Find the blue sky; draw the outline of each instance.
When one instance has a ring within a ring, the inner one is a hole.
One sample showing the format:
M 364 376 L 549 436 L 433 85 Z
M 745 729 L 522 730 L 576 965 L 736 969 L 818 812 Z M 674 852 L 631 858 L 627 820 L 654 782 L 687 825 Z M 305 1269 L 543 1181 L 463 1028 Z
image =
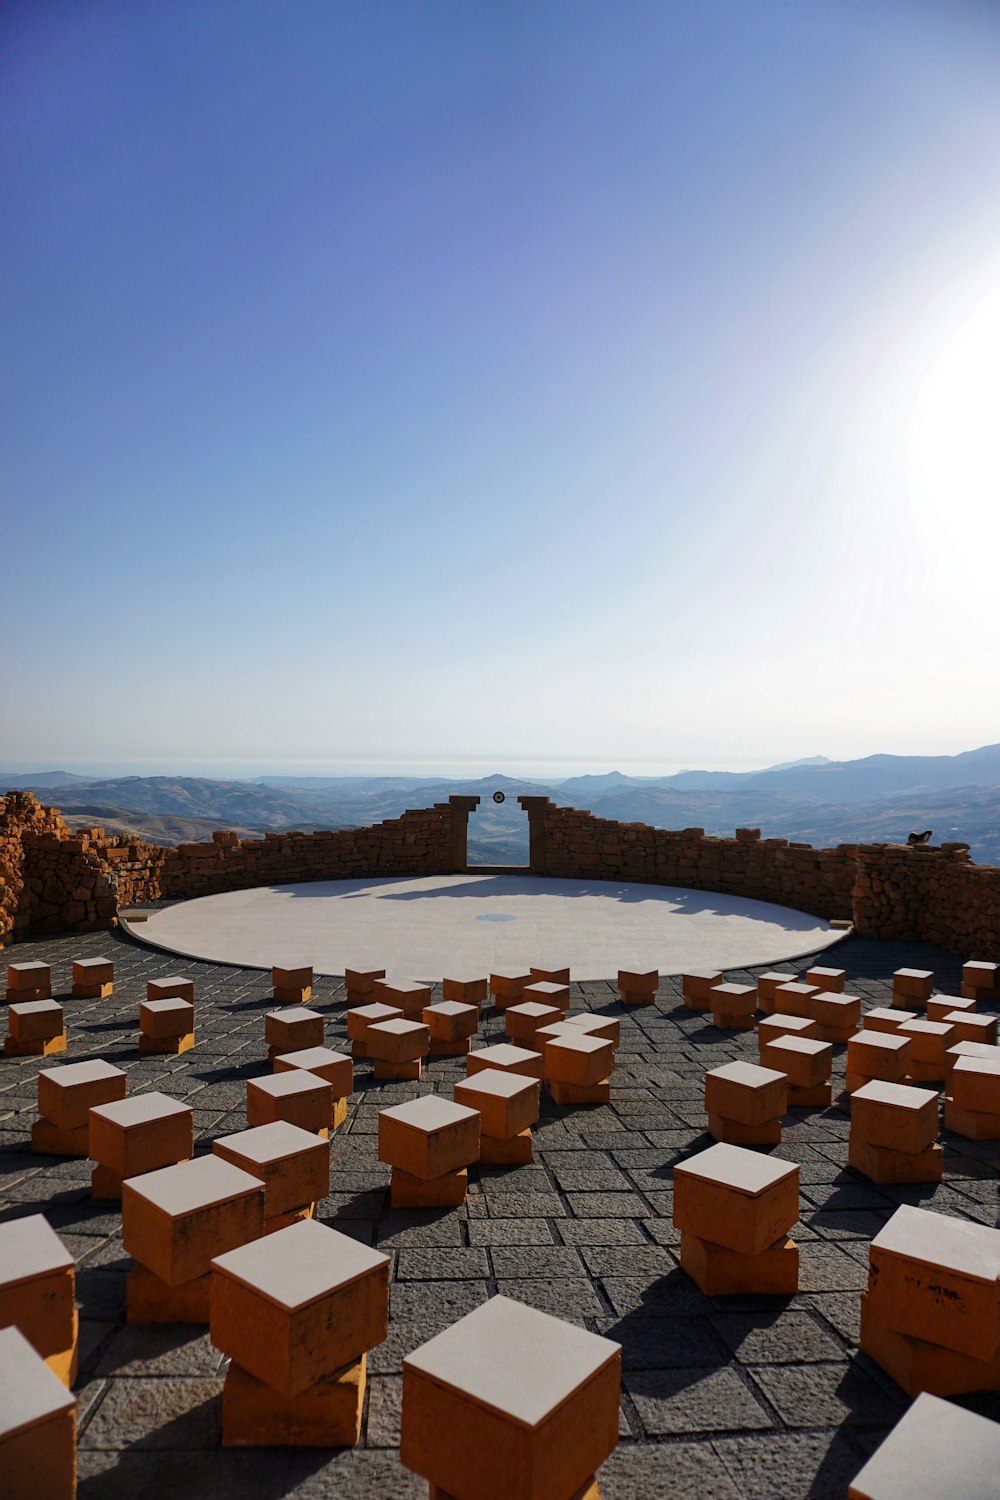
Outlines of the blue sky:
M 703 3 L 311 3 L 13 4 L 0 16 L 0 127 L 4 617 L 0 767 L 117 765 L 152 770 L 511 770 L 737 768 L 818 753 L 953 752 L 1000 738 L 996 560 L 1000 553 L 1000 465 L 994 428 L 1000 383 L 1000 15 L 992 4 L 865 0 L 707 0 Z

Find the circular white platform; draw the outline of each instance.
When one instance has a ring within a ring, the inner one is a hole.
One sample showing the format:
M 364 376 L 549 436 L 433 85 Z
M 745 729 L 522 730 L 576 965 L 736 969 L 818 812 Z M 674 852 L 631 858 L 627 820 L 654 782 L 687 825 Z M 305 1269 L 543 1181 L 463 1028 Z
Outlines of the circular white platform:
M 845 935 L 820 919 L 793 909 L 734 896 L 651 885 L 473 874 L 435 877 L 326 882 L 252 889 L 190 900 L 158 912 L 130 929 L 136 938 L 180 955 L 256 968 L 311 964 L 318 975 L 342 975 L 347 967 L 384 967 L 390 975 L 435 980 L 517 965 L 571 966 L 573 980 L 614 979 L 619 968 L 675 974 L 712 968 L 726 970 L 787 961 L 832 944 Z

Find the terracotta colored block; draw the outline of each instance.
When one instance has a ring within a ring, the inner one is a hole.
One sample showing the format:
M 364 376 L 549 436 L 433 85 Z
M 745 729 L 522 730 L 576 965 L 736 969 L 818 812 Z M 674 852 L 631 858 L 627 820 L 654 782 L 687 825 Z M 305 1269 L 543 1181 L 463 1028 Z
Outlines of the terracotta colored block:
M 277 1056 L 313 1047 L 323 1047 L 325 1040 L 325 1021 L 322 1014 L 308 1009 L 302 1010 L 287 1008 L 268 1013 L 265 1017 L 265 1038 L 269 1051 L 269 1060 L 272 1064 Z
M 897 1364 L 902 1379 L 876 1355 L 872 1355 L 915 1401 L 854 1479 L 848 1490 L 848 1500 L 937 1500 L 944 1495 L 953 1500 L 982 1500 L 996 1491 L 995 1479 L 1000 1462 L 1000 1436 L 995 1422 L 938 1396 L 957 1395 L 986 1387 L 966 1384 L 933 1393 L 917 1379 L 908 1381 L 905 1377 L 931 1371 L 918 1351 L 911 1357 L 905 1354 Z M 865 1316 L 862 1302 L 862 1329 Z
M 967 998 L 959 996 L 936 993 L 927 1001 L 926 1012 L 926 1019 L 933 1021 L 945 1021 L 950 1013 L 975 1014 L 976 1002 L 974 997 Z
M 820 992 L 816 986 L 796 982 L 775 987 L 774 995 L 775 1015 L 803 1016 L 811 1017 L 810 1002 Z
M 312 998 L 313 991 L 311 984 L 299 988 L 274 985 L 272 989 L 272 997 L 275 1002 L 285 1006 L 291 1006 L 297 1004 L 307 1004 Z
M 427 1007 L 422 1011 L 422 1021 L 429 1029 L 432 1051 L 435 1043 L 455 1044 L 461 1042 L 466 1043 L 462 1051 L 468 1050 L 467 1041 L 477 1033 L 479 1021 L 479 1010 L 477 1005 L 453 1001 L 444 1001 Z
M 900 1026 L 911 1020 L 918 1020 L 918 1013 L 890 1007 L 876 1007 L 862 1015 L 862 1025 L 864 1029 L 891 1034 L 897 1034 Z
M 575 1084 L 552 1080 L 547 1084 L 552 1101 L 559 1106 L 595 1105 L 603 1105 L 610 1102 L 610 1078 L 588 1085 Z
M 846 972 L 842 969 L 823 967 L 812 967 L 806 973 L 804 979 L 805 984 L 817 987 L 821 992 L 843 994 L 846 987 Z
M 766 1014 L 772 1014 L 774 1010 L 774 995 L 777 988 L 786 984 L 798 982 L 798 976 L 795 972 L 769 971 L 757 977 L 756 983 L 758 1003 L 758 1008 Z
M 747 1295 L 794 1295 L 798 1290 L 799 1253 L 797 1244 L 783 1235 L 773 1244 L 757 1254 L 747 1255 L 700 1238 L 689 1232 L 681 1232 L 679 1264 L 706 1296 Z
M 949 1080 L 956 1061 L 961 1057 L 977 1057 L 986 1060 L 1000 1060 L 1000 1046 L 976 1042 L 957 1042 L 947 1050 L 945 1060 L 947 1072 L 946 1076 Z
M 419 1018 L 424 1008 L 432 1004 L 433 990 L 430 984 L 415 980 L 383 978 L 375 981 L 375 999 L 384 1004 L 390 1005 L 401 1010 L 406 1018 Z
M 401 1457 L 403 1464 L 449 1494 L 477 1499 L 504 1493 L 525 1500 L 548 1500 L 570 1496 L 588 1482 L 617 1445 L 621 1346 L 503 1297 L 495 1297 L 404 1358 Z
M 789 1086 L 789 1108 L 828 1108 L 832 1102 L 832 1083 L 828 1083 L 807 1087 Z
M 961 1110 L 1000 1114 L 1000 1057 L 993 1059 L 969 1058 L 964 1057 L 957 1060 L 951 1070 L 949 1090 L 955 1105 Z
M 948 1023 L 918 1019 L 902 1026 L 898 1034 L 909 1038 L 911 1043 L 909 1070 L 910 1076 L 919 1082 L 944 1080 L 948 1071 L 945 1059 L 946 1051 L 957 1042 L 954 1026 Z
M 279 1055 L 274 1060 L 275 1073 L 289 1072 L 297 1069 L 309 1072 L 330 1084 L 334 1099 L 348 1098 L 354 1089 L 354 1074 L 352 1058 L 324 1046 L 317 1046 Z
M 985 1361 L 885 1328 L 872 1316 L 870 1299 L 864 1291 L 861 1295 L 861 1320 L 860 1349 L 872 1359 L 912 1398 L 926 1391 L 938 1396 L 952 1396 L 975 1392 L 1000 1389 L 1000 1353 Z M 950 1488 L 936 1494 L 952 1493 Z
M 941 1145 L 935 1144 L 918 1153 L 905 1152 L 869 1143 L 853 1135 L 849 1139 L 848 1164 L 877 1184 L 929 1183 L 941 1181 L 943 1153 Z
M 480 1162 L 489 1165 L 517 1165 L 530 1164 L 533 1160 L 533 1142 L 530 1127 L 512 1137 L 504 1139 L 482 1135 L 480 1145 Z
M 868 1029 L 858 1032 L 848 1040 L 846 1066 L 849 1073 L 860 1076 L 864 1080 L 879 1079 L 901 1084 L 910 1073 L 912 1050 L 912 1044 L 908 1034 L 879 1032 Z
M 710 1007 L 710 991 L 716 985 L 724 981 L 722 971 L 692 971 L 682 975 L 682 997 L 684 1005 L 689 1009 L 706 1012 Z
M 292 968 L 277 966 L 272 966 L 272 983 L 275 989 L 284 989 L 300 991 L 311 987 L 314 981 L 313 965 L 304 965 Z
M 756 1012 L 756 986 L 723 983 L 712 988 L 710 992 L 710 1008 L 717 1025 L 719 1017 L 734 1019 L 754 1019 Z
M 214 1140 L 212 1147 L 213 1153 L 264 1183 L 264 1220 L 291 1213 L 326 1197 L 329 1191 L 330 1146 L 328 1141 L 285 1121 L 277 1121 Z
M 579 1029 L 585 1034 L 592 1035 L 610 1041 L 616 1050 L 620 1042 L 620 1024 L 617 1018 L 588 1012 L 578 1012 L 565 1017 L 565 1024 Z
M 467 1168 L 458 1169 L 435 1178 L 424 1179 L 407 1172 L 393 1165 L 390 1176 L 390 1206 L 395 1209 L 452 1207 L 461 1205 L 466 1200 L 468 1177 Z
M 530 1132 L 530 1127 L 538 1121 L 540 1110 L 540 1085 L 537 1080 L 492 1068 L 486 1068 L 454 1085 L 455 1102 L 480 1113 L 481 1120 L 480 1158 L 485 1160 L 484 1143 L 489 1139 L 506 1142 Z
M 31 962 L 9 964 L 7 968 L 7 998 L 15 1000 L 45 999 L 51 997 L 51 967 L 47 964 L 35 961 Z
M 43 1154 L 86 1157 L 88 1153 L 88 1131 L 86 1125 L 70 1128 L 58 1126 L 41 1116 L 31 1127 L 31 1148 L 34 1153 Z
M 873 1079 L 854 1092 L 851 1099 L 851 1138 L 897 1151 L 912 1153 L 922 1152 L 936 1140 L 938 1133 L 938 1097 L 935 1091 Z
M 763 1053 L 768 1044 L 780 1036 L 795 1035 L 820 1041 L 818 1023 L 810 1018 L 781 1014 L 775 1014 L 761 1018 L 757 1025 L 759 1050 L 761 1062 L 767 1065 Z
M 955 1042 L 970 1041 L 988 1045 L 996 1045 L 998 1024 L 996 1017 L 965 1012 L 963 1013 L 948 1013 L 941 1018 L 944 1022 L 954 1027 Z M 946 1053 L 945 1063 L 946 1069 L 950 1071 L 950 1064 Z
M 247 1124 L 253 1127 L 281 1121 L 296 1125 L 304 1130 L 327 1137 L 334 1108 L 334 1093 L 331 1085 L 307 1070 L 295 1068 L 247 1081 L 246 1092 Z
M 794 1034 L 778 1035 L 761 1050 L 761 1062 L 765 1068 L 782 1073 L 787 1078 L 790 1090 L 812 1090 L 828 1084 L 832 1068 L 833 1051 L 830 1043 Z M 794 1102 L 789 1092 L 789 1106 Z
M 822 1040 L 837 1044 L 845 1044 L 861 1024 L 861 1000 L 858 996 L 820 991 L 809 1003 L 810 1013 L 820 1026 L 820 1036 Z
M 210 1317 L 210 1303 L 211 1273 L 206 1273 L 176 1285 L 169 1284 L 137 1261 L 129 1270 L 126 1280 L 126 1321 L 136 1324 L 183 1324 L 208 1325 Z
M 620 968 L 617 975 L 618 990 L 633 994 L 654 993 L 659 989 L 660 976 L 658 971 L 630 971 Z
M 207 1274 L 213 1257 L 262 1235 L 265 1196 L 262 1182 L 213 1154 L 130 1179 L 124 1183 L 122 1203 L 123 1246 L 126 1252 L 172 1287 Z
M 218 1256 L 213 1262 L 211 1341 L 244 1369 L 283 1395 L 293 1396 L 341 1368 L 384 1340 L 388 1330 L 390 1259 L 353 1238 L 311 1220 L 307 1220 Z
M 79 998 L 106 998 L 113 993 L 114 969 L 113 961 L 98 957 L 92 959 L 74 960 L 72 966 L 72 996 Z
M 480 1006 L 487 1001 L 489 990 L 489 979 L 484 976 L 467 977 L 445 977 L 442 981 L 442 1000 Z
M 432 1037 L 430 1042 L 429 1053 L 431 1057 L 443 1056 L 452 1057 L 463 1057 L 471 1050 L 471 1039 L 467 1037 L 449 1041 Z
M 346 989 L 350 992 L 368 997 L 372 997 L 374 993 L 376 982 L 384 978 L 386 973 L 385 968 L 347 968 L 344 975 Z
M 75 1258 L 52 1229 L 42 1213 L 0 1223 L 0 1327 L 15 1325 L 43 1359 L 60 1363 L 68 1377 L 75 1358 L 78 1320 L 74 1304 Z
M 429 1094 L 379 1112 L 379 1159 L 419 1179 L 426 1180 L 442 1177 L 476 1161 L 479 1155 L 480 1117 L 476 1109 L 449 1101 L 439 1095 Z
M 717 1141 L 739 1146 L 773 1146 L 781 1143 L 782 1135 L 782 1127 L 781 1120 L 776 1118 L 754 1125 L 750 1125 L 729 1119 L 709 1111 L 707 1115 L 708 1125 L 708 1133 Z
M 571 981 L 571 971 L 569 966 L 553 968 L 530 966 L 530 974 L 533 982 L 551 983 L 561 986 L 568 986 Z
M 222 1402 L 222 1444 L 223 1448 L 278 1446 L 330 1448 L 352 1446 L 359 1442 L 366 1385 L 366 1355 L 357 1359 L 293 1396 L 282 1395 L 232 1361 L 226 1374 Z
M 950 1097 L 945 1096 L 945 1127 L 951 1132 L 973 1140 L 1000 1140 L 1000 1113 L 992 1112 L 978 1112 L 960 1108 Z
M 372 1076 L 377 1080 L 410 1081 L 419 1081 L 422 1075 L 422 1061 L 418 1059 L 411 1062 L 395 1063 L 379 1059 L 374 1061 L 372 1072 Z
M 140 1029 L 144 1036 L 157 1040 L 178 1038 L 192 1033 L 195 1028 L 194 1004 L 180 997 L 168 997 L 140 1003 L 139 1011 Z
M 193 1048 L 195 1044 L 195 1034 L 193 1031 L 182 1035 L 160 1038 L 156 1038 L 140 1033 L 139 1040 L 139 1051 L 143 1054 L 171 1054 L 180 1055 Z
M 405 1020 L 401 1009 L 376 1002 L 369 1005 L 356 1007 L 347 1011 L 347 1032 L 352 1041 L 352 1055 L 355 1059 L 368 1057 L 367 1034 L 368 1027 L 392 1020 Z
M 911 1000 L 925 1005 L 933 993 L 934 972 L 903 968 L 893 972 L 893 1003 Z
M 8 1019 L 9 1033 L 4 1042 L 4 1052 L 8 1055 L 18 1056 L 33 1055 L 46 1056 L 64 1052 L 67 1044 L 63 1007 L 52 999 L 27 1002 L 13 1002 L 8 1007 Z
M 675 1227 L 745 1255 L 757 1255 L 784 1236 L 798 1218 L 799 1166 L 764 1156 L 756 1152 L 720 1143 L 674 1166 L 674 1197 L 673 1220 Z
M 265 1236 L 272 1234 L 280 1230 L 307 1219 L 314 1219 L 316 1215 L 316 1204 L 314 1200 L 303 1207 L 265 1218 L 263 1232 Z
M 568 1012 L 570 1003 L 570 991 L 569 986 L 550 981 L 534 981 L 522 990 L 522 1003 L 534 1003 L 555 1008 L 562 1016 Z
M 760 1126 L 779 1120 L 787 1107 L 787 1079 L 783 1073 L 744 1062 L 732 1062 L 706 1073 L 704 1093 L 706 1113 L 746 1126 Z
M 194 981 L 180 976 L 171 976 L 157 980 L 151 980 L 147 982 L 147 1001 L 154 1001 L 162 999 L 183 999 L 194 1005 Z
M 0 1471 L 4 1500 L 74 1500 L 76 1492 L 76 1401 L 16 1327 L 0 1328 Z
M 962 976 L 963 995 L 967 991 L 984 999 L 996 1000 L 1000 998 L 1000 963 L 992 962 L 968 961 L 963 965 Z
M 119 1181 L 182 1162 L 194 1154 L 193 1108 L 160 1092 L 150 1092 L 92 1108 L 88 1117 L 88 1155 Z
M 498 1008 L 504 1008 L 509 1004 L 517 1004 L 521 999 L 524 988 L 533 982 L 530 971 L 517 969 L 491 971 L 489 985 L 490 994 L 497 1003 Z
M 38 1111 L 43 1118 L 62 1130 L 86 1130 L 89 1108 L 125 1098 L 129 1081 L 125 1072 L 102 1060 L 91 1060 L 67 1065 L 38 1073 Z M 83 1155 L 87 1154 L 85 1141 Z
M 555 1083 L 580 1087 L 591 1087 L 608 1079 L 614 1067 L 614 1049 L 611 1043 L 597 1037 L 581 1034 L 577 1036 L 566 1035 L 552 1040 L 545 1045 L 543 1054 L 544 1078 L 547 1084 Z
M 869 1254 L 869 1310 L 877 1321 L 897 1332 L 926 1340 L 985 1361 L 996 1356 L 1000 1337 L 1000 1230 L 903 1204 L 871 1242 Z
M 411 1064 L 426 1056 L 429 1049 L 430 1035 L 428 1027 L 421 1022 L 402 1018 L 370 1024 L 365 1033 L 365 1044 L 371 1057 L 379 1062 L 395 1065 Z
M 467 1076 L 471 1077 L 486 1067 L 541 1080 L 543 1074 L 543 1059 L 541 1055 L 531 1050 L 502 1043 L 472 1051 L 467 1056 Z

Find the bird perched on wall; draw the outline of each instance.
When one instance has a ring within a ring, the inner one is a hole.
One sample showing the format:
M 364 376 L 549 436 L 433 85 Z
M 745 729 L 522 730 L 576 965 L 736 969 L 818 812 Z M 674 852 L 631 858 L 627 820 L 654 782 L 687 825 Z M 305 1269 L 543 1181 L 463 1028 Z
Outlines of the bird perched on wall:
M 927 844 L 932 836 L 932 830 L 929 829 L 922 832 L 911 832 L 908 836 L 907 842 L 908 846 L 915 846 Z

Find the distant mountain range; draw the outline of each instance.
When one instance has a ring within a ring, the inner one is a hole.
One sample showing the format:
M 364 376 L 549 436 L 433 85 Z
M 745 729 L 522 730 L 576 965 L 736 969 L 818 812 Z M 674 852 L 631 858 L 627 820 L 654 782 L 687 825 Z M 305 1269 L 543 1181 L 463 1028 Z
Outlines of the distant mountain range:
M 155 776 L 93 780 L 60 771 L 23 775 L 0 773 L 0 790 L 27 789 L 60 808 L 76 827 L 96 823 L 163 844 L 208 838 L 213 828 L 234 828 L 246 836 L 266 831 L 362 826 L 445 800 L 453 793 L 479 794 L 482 803 L 470 819 L 470 857 L 480 863 L 527 863 L 527 822 L 515 798 L 519 795 L 547 795 L 558 805 L 584 807 L 598 816 L 668 828 L 699 826 L 711 834 L 730 835 L 737 826 L 760 827 L 765 837 L 784 837 L 821 846 L 858 841 L 903 842 L 910 831 L 932 827 L 935 841 L 967 841 L 977 863 L 1000 864 L 1000 744 L 952 756 L 873 756 L 841 763 L 820 756 L 746 773 L 690 770 L 663 777 L 632 777 L 616 771 L 543 784 L 496 775 L 474 780 L 442 780 L 424 777 L 275 777 L 241 781 Z M 499 789 L 507 799 L 499 805 L 491 797 Z

